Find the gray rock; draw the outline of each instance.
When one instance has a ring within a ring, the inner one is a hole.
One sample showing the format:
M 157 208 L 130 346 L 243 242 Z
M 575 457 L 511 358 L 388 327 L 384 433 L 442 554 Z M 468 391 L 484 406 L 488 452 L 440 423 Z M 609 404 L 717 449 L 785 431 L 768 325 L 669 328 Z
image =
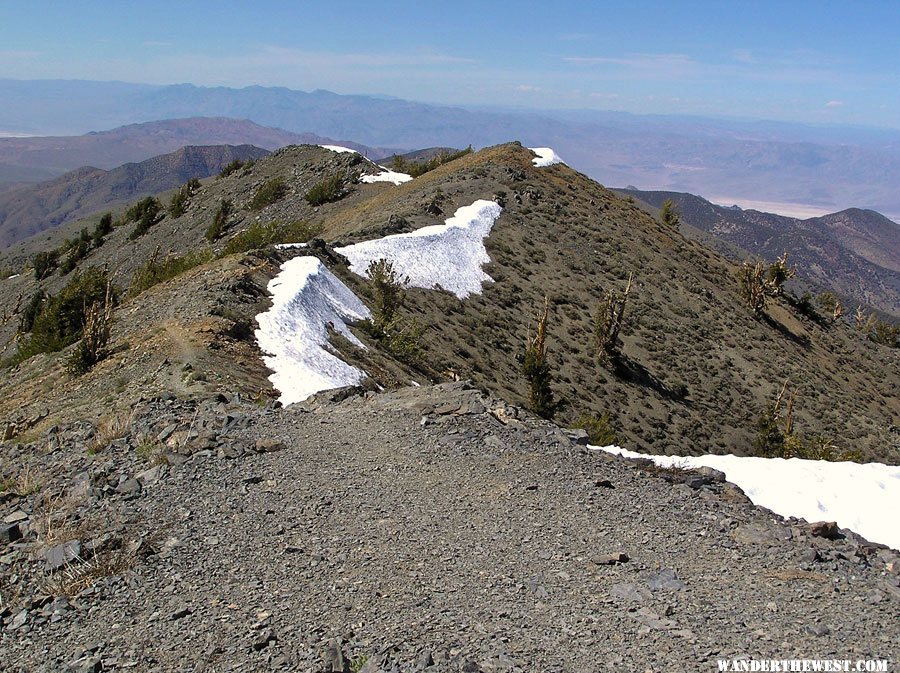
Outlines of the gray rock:
M 19 612 L 13 618 L 10 622 L 7 628 L 10 630 L 16 630 L 20 628 L 25 625 L 27 621 L 29 616 L 29 612 L 23 609 Z
M 340 642 L 336 639 L 331 639 L 326 644 L 323 656 L 324 670 L 328 673 L 350 673 L 350 664 L 345 658 L 343 654 Z
M 9 523 L 7 524 L 0 524 L 0 544 L 7 544 L 22 538 L 22 531 L 18 523 Z
M 71 540 L 66 542 L 44 550 L 41 554 L 45 562 L 47 570 L 54 571 L 59 569 L 77 560 L 81 560 L 82 546 L 80 540 Z
M 267 438 L 260 438 L 256 440 L 255 449 L 257 453 L 270 453 L 284 450 L 287 448 L 284 442 L 278 440 Z
M 616 565 L 625 563 L 629 561 L 629 557 L 623 552 L 617 552 L 600 556 L 594 559 L 594 563 L 598 565 Z
M 579 429 L 566 429 L 565 432 L 571 441 L 577 445 L 585 446 L 589 444 L 589 436 L 586 430 L 578 428 Z
M 812 536 L 833 540 L 839 539 L 843 537 L 836 522 L 815 522 L 809 524 L 807 528 Z
M 131 478 L 126 480 L 117 486 L 115 490 L 120 494 L 128 496 L 133 496 L 139 494 L 142 488 L 139 480 L 135 478 Z
M 161 478 L 164 467 L 163 465 L 155 465 L 135 475 L 135 479 L 144 487 L 154 484 Z
M 677 578 L 675 571 L 667 568 L 649 574 L 646 579 L 647 586 L 652 591 L 656 591 L 663 590 L 667 591 L 672 590 L 680 590 L 684 588 L 685 584 Z

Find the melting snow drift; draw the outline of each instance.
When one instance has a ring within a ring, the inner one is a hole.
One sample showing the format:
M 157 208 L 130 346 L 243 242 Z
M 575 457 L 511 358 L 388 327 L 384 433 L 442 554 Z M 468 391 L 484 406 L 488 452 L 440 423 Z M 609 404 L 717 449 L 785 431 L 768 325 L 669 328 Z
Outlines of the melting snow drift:
M 275 372 L 268 378 L 281 393 L 280 401 L 285 405 L 301 401 L 318 391 L 359 384 L 366 374 L 341 360 L 328 349 L 328 329 L 329 325 L 357 346 L 366 347 L 348 330 L 347 323 L 370 317 L 370 312 L 354 294 L 315 257 L 301 256 L 285 262 L 281 267 L 281 272 L 267 284 L 273 305 L 268 311 L 256 316 L 259 327 L 255 333 L 262 352 L 269 354 L 263 358 L 267 366 Z
M 482 284 L 493 280 L 481 269 L 482 265 L 490 261 L 483 240 L 490 232 L 502 209 L 496 202 L 479 200 L 469 206 L 462 207 L 442 225 L 427 226 L 409 233 L 398 234 L 335 249 L 349 259 L 351 271 L 364 276 L 370 262 L 383 258 L 392 262 L 397 272 L 409 277 L 409 285 L 427 289 L 437 286 L 452 292 L 461 299 L 481 292 Z
M 863 464 L 814 460 L 709 455 L 690 457 L 646 455 L 610 446 L 593 448 L 630 458 L 650 458 L 657 466 L 687 468 L 710 467 L 725 473 L 727 480 L 739 486 L 754 504 L 765 507 L 782 516 L 803 518 L 809 522 L 834 521 L 842 528 L 847 528 L 872 541 L 900 550 L 900 521 L 896 515 L 900 510 L 900 467 L 876 463 Z
M 564 163 L 562 159 L 552 148 L 546 147 L 540 147 L 536 148 L 527 148 L 539 156 L 532 160 L 533 164 L 538 167 L 546 167 L 555 164 Z
M 361 176 L 360 181 L 364 183 L 391 182 L 396 185 L 411 181 L 413 179 L 411 175 L 404 173 L 393 171 L 381 166 L 378 168 L 382 168 L 382 172 L 375 175 L 365 175 Z
M 356 153 L 356 150 L 349 148 L 341 146 L 335 145 L 318 145 L 321 147 L 328 150 L 339 153 Z

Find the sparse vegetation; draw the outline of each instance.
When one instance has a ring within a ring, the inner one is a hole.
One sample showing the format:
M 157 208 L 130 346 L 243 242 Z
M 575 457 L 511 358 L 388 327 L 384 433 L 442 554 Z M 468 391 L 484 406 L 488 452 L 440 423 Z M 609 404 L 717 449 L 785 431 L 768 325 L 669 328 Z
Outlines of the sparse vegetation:
M 366 274 L 374 290 L 374 300 L 372 308 L 373 317 L 371 333 L 378 338 L 383 337 L 388 326 L 395 320 L 397 312 L 404 302 L 405 296 L 404 287 L 408 282 L 408 277 L 402 276 L 395 271 L 392 263 L 384 258 L 371 261 L 367 268 Z
M 782 403 L 788 390 L 787 380 L 774 402 L 766 407 L 757 419 L 756 428 L 757 433 L 753 445 L 754 454 L 770 458 L 799 458 L 811 460 L 845 461 L 860 459 L 859 453 L 854 451 L 840 452 L 831 439 L 821 434 L 813 434 L 802 436 L 794 431 L 793 409 L 796 395 L 792 392 L 788 395 L 782 414 Z
M 210 243 L 215 241 L 223 234 L 228 222 L 228 218 L 232 211 L 233 205 L 231 201 L 226 199 L 222 199 L 212 221 L 205 231 L 205 237 Z
M 93 455 L 104 451 L 115 440 L 125 437 L 129 434 L 134 416 L 134 411 L 130 412 L 122 412 L 102 419 L 97 425 L 90 443 L 88 446 L 88 453 Z
M 601 363 L 608 367 L 619 355 L 621 346 L 620 333 L 628 298 L 633 283 L 633 274 L 630 274 L 624 290 L 620 296 L 614 289 L 607 292 L 605 304 L 595 319 L 595 336 L 597 344 L 597 354 Z
M 310 224 L 299 220 L 284 224 L 277 222 L 261 223 L 257 222 L 252 224 L 245 230 L 240 232 L 226 242 L 224 254 L 232 254 L 265 248 L 270 245 L 285 243 L 294 243 L 307 242 L 313 238 L 321 232 L 321 226 Z
M 441 152 L 430 159 L 421 162 L 407 161 L 403 157 L 396 155 L 392 158 L 391 165 L 391 169 L 397 172 L 406 173 L 413 177 L 418 177 L 443 165 L 473 152 L 473 148 L 470 144 L 466 149 L 455 152 Z
M 778 260 L 767 267 L 760 261 L 752 262 L 744 262 L 738 271 L 738 277 L 742 298 L 755 315 L 760 316 L 764 311 L 769 297 L 776 297 L 782 295 L 784 283 L 795 275 L 795 270 L 787 265 L 788 252 L 786 252 Z
M 284 197 L 287 193 L 287 186 L 282 178 L 278 177 L 270 180 L 259 187 L 248 205 L 251 210 L 261 210 L 267 206 L 275 203 Z
M 20 342 L 15 361 L 20 362 L 36 354 L 59 351 L 82 337 L 87 318 L 88 308 L 98 303 L 114 305 L 117 293 L 110 283 L 107 272 L 99 267 L 91 267 L 82 274 L 75 275 L 58 295 L 47 297 L 34 318 L 30 337 Z
M 817 296 L 817 302 L 819 306 L 830 318 L 832 322 L 837 322 L 844 314 L 844 308 L 842 304 L 835 294 L 831 292 L 823 292 Z
M 588 434 L 588 440 L 591 445 L 598 446 L 607 446 L 614 445 L 619 441 L 613 427 L 612 422 L 608 413 L 604 412 L 601 416 L 597 417 L 587 414 L 581 415 L 573 426 L 575 428 L 584 429 Z
M 135 240 L 144 234 L 162 218 L 163 208 L 159 200 L 151 196 L 148 196 L 130 207 L 125 214 L 125 221 L 138 223 L 129 236 L 129 240 Z
M 253 161 L 251 160 L 245 164 L 245 162 L 239 159 L 235 159 L 225 166 L 218 175 L 218 179 L 224 178 L 232 174 L 246 166 L 249 167 L 253 165 Z
M 109 355 L 108 345 L 112 318 L 112 307 L 111 284 L 107 282 L 106 295 L 102 301 L 95 301 L 85 309 L 82 337 L 68 360 L 67 369 L 71 375 L 78 376 L 87 372 L 95 365 Z
M 159 258 L 159 248 L 157 248 L 146 263 L 135 271 L 129 290 L 130 296 L 135 296 L 155 285 L 175 277 L 212 259 L 212 253 L 208 250 L 201 250 L 191 251 L 183 255 L 167 255 L 164 259 Z
M 405 319 L 397 315 L 405 300 L 404 286 L 408 283 L 408 278 L 396 273 L 391 262 L 385 259 L 371 261 L 367 269 L 366 274 L 373 288 L 374 297 L 372 309 L 373 318 L 362 323 L 362 327 L 386 350 L 397 359 L 403 362 L 414 363 L 420 360 L 422 355 L 422 338 L 426 330 L 416 319 Z
M 681 221 L 681 215 L 672 199 L 666 199 L 663 203 L 660 212 L 660 220 L 666 225 L 673 228 L 677 228 Z
M 40 281 L 50 276 L 58 266 L 60 254 L 58 250 L 51 250 L 37 253 L 32 260 L 35 278 Z
M 337 201 L 345 195 L 345 187 L 346 177 L 344 173 L 337 173 L 325 178 L 312 186 L 304 198 L 311 206 L 318 206 L 330 202 Z
M 187 207 L 191 198 L 199 189 L 201 185 L 198 179 L 192 178 L 180 188 L 172 196 L 168 210 L 169 215 L 174 218 L 179 217 L 187 211 Z
M 95 248 L 99 247 L 103 244 L 105 237 L 113 231 L 113 220 L 112 213 L 105 213 L 96 226 L 92 234 L 93 244 Z
M 65 241 L 61 249 L 66 255 L 60 267 L 60 275 L 65 275 L 74 270 L 78 263 L 86 256 L 92 247 L 93 238 L 86 228 L 83 228 L 77 238 Z
M 528 382 L 529 388 L 529 395 L 528 404 L 530 409 L 539 416 L 549 419 L 553 417 L 557 407 L 551 387 L 552 374 L 547 355 L 546 331 L 549 314 L 549 300 L 545 297 L 544 308 L 538 316 L 536 329 L 533 335 L 529 333 L 522 362 L 523 372 Z

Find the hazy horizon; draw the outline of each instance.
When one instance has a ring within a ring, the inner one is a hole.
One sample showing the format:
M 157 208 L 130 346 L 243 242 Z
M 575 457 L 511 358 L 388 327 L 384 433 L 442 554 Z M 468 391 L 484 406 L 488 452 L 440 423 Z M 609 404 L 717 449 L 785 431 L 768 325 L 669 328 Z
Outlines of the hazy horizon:
M 21 5 L 6 14 L 0 56 L 0 78 L 97 80 L 163 84 L 190 82 L 200 86 L 280 86 L 303 91 L 323 89 L 338 93 L 386 96 L 444 105 L 522 107 L 534 110 L 603 110 L 641 114 L 673 114 L 900 129 L 900 46 L 893 35 L 900 22 L 900 4 L 865 2 L 843 5 L 797 0 L 791 3 L 761 2 L 746 6 L 707 1 L 674 4 L 654 0 L 635 6 L 608 2 L 543 4 L 499 1 L 488 6 L 467 0 L 455 4 L 452 12 L 431 4 L 385 1 L 376 5 L 345 0 L 311 4 L 272 0 L 227 9 L 207 0 L 186 4 L 167 0 L 145 7 L 103 2 L 65 6 Z

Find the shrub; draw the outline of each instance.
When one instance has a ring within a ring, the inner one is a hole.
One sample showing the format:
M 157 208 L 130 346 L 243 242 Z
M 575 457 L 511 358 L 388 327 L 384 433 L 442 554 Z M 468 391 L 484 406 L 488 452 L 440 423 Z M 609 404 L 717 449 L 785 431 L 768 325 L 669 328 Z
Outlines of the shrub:
M 168 211 L 170 216 L 174 218 L 179 217 L 185 213 L 190 199 L 200 187 L 200 183 L 198 179 L 192 178 L 179 189 L 172 197 Z
M 633 274 L 630 275 L 623 293 L 620 297 L 615 291 L 608 291 L 605 304 L 595 319 L 595 336 L 597 343 L 597 350 L 601 363 L 609 364 L 619 355 L 621 344 L 619 336 L 623 321 L 625 308 L 633 280 Z
M 660 219 L 662 223 L 673 228 L 677 228 L 681 221 L 681 216 L 673 200 L 671 199 L 666 199 L 663 203 L 660 212 Z
M 42 289 L 38 289 L 32 296 L 28 303 L 23 310 L 20 317 L 19 332 L 23 334 L 31 332 L 36 319 L 42 310 L 47 297 L 46 293 Z
M 304 198 L 311 206 L 317 206 L 338 200 L 344 196 L 345 192 L 344 188 L 346 179 L 344 173 L 337 173 L 323 179 L 311 187 Z
M 34 273 L 36 279 L 40 281 L 48 277 L 57 267 L 59 263 L 59 250 L 51 250 L 38 253 L 33 259 Z
M 65 258 L 60 266 L 60 275 L 65 275 L 74 270 L 80 260 L 86 257 L 91 248 L 92 236 L 88 233 L 87 229 L 82 229 L 81 233 L 79 238 L 66 242 L 63 248 L 67 253 Z
M 529 334 L 524 355 L 522 359 L 523 371 L 529 386 L 529 408 L 535 413 L 544 418 L 551 419 L 555 413 L 556 407 L 551 387 L 552 375 L 547 356 L 546 343 L 546 329 L 549 313 L 549 300 L 545 298 L 544 309 L 538 317 L 538 322 L 534 337 Z
M 405 300 L 404 286 L 408 283 L 408 277 L 402 276 L 395 271 L 391 262 L 385 258 L 371 261 L 367 268 L 366 274 L 373 287 L 374 293 L 372 329 L 372 335 L 379 339 L 386 334 L 387 327 L 394 322 L 397 312 Z
M 218 179 L 224 178 L 244 167 L 245 163 L 239 159 L 235 159 L 228 164 L 222 169 L 218 175 Z
M 296 221 L 284 224 L 278 222 L 262 223 L 254 223 L 244 231 L 240 232 L 230 239 L 225 245 L 224 254 L 233 254 L 257 249 L 261 249 L 273 244 L 307 242 L 321 232 L 321 226 L 309 224 L 302 221 Z
M 161 214 L 163 210 L 161 203 L 153 197 L 147 197 L 130 208 L 126 211 L 126 221 L 137 222 L 137 225 L 129 236 L 129 240 L 135 240 L 144 234 L 162 218 Z
M 896 325 L 882 320 L 876 320 L 872 331 L 868 337 L 876 343 L 895 348 L 900 347 L 900 325 Z
M 112 218 L 112 213 L 106 213 L 101 218 L 95 228 L 92 236 L 94 247 L 99 247 L 104 242 L 104 237 L 111 233 L 113 229 Z
M 589 443 L 595 446 L 607 446 L 614 445 L 619 441 L 613 428 L 609 414 L 605 411 L 599 418 L 588 414 L 584 414 L 580 416 L 573 427 L 587 430 Z
M 132 278 L 129 294 L 135 296 L 157 284 L 175 277 L 193 268 L 210 260 L 213 256 L 209 250 L 191 251 L 182 256 L 168 255 L 163 260 L 159 260 L 159 251 L 158 247 L 148 261 L 136 270 Z
M 107 293 L 103 300 L 94 302 L 85 311 L 84 325 L 81 339 L 68 360 L 67 367 L 70 374 L 74 376 L 82 375 L 88 371 L 96 364 L 107 357 L 109 353 L 107 346 L 109 341 L 112 312 L 112 304 L 109 284 L 107 284 Z
M 259 210 L 278 201 L 287 194 L 287 186 L 282 178 L 275 178 L 268 181 L 259 187 L 250 202 L 249 206 L 251 210 Z
M 783 291 L 783 285 L 789 279 L 795 276 L 795 269 L 788 267 L 787 261 L 788 253 L 784 251 L 784 254 L 768 267 L 767 271 L 766 288 L 766 292 L 771 296 L 780 296 Z
M 207 228 L 205 232 L 205 237 L 209 242 L 213 242 L 219 238 L 223 232 L 227 224 L 229 216 L 232 210 L 232 202 L 223 198 L 215 214 L 212 222 Z
M 59 351 L 81 338 L 87 318 L 87 309 L 97 303 L 107 303 L 114 305 L 116 298 L 115 289 L 110 285 L 107 272 L 99 267 L 92 267 L 82 274 L 75 275 L 58 295 L 48 297 L 33 321 L 30 338 L 20 344 L 16 357 L 17 361 L 22 361 L 38 353 Z
M 418 177 L 443 165 L 473 152 L 472 146 L 470 144 L 466 149 L 455 152 L 441 152 L 428 160 L 417 162 L 408 161 L 396 155 L 392 158 L 391 167 L 394 171 L 408 174 L 413 178 Z

